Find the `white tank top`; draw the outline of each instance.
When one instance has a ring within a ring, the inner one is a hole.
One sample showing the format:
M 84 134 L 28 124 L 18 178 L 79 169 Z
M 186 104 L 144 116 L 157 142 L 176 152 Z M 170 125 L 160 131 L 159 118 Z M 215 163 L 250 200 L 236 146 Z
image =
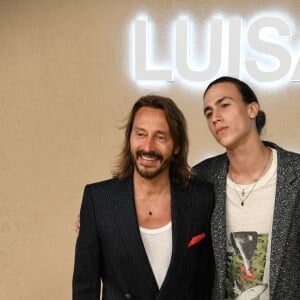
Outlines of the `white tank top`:
M 171 222 L 166 225 L 160 228 L 151 229 L 140 227 L 140 231 L 145 250 L 153 272 L 159 288 L 160 288 L 163 282 L 167 272 L 170 263 L 172 251 L 172 224 Z

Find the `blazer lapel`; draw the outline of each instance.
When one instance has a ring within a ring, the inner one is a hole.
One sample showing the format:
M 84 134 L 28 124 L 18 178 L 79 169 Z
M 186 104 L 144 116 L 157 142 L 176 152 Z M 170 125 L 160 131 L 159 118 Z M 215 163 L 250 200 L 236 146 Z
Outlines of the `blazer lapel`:
M 277 149 L 278 158 L 277 177 L 277 182 L 274 213 L 273 217 L 272 238 L 270 272 L 270 293 L 273 294 L 275 289 L 281 265 L 282 257 L 283 257 L 289 231 L 289 225 L 290 225 L 296 198 L 295 191 L 297 190 L 295 185 L 299 185 L 299 178 L 292 168 L 290 163 L 281 149 Z
M 226 253 L 227 249 L 226 236 L 226 189 L 227 171 L 228 165 L 227 156 L 224 155 L 224 159 L 220 162 L 218 171 L 216 169 L 211 181 L 214 183 L 215 201 L 215 207 L 212 216 L 212 220 L 211 227 L 213 247 L 216 266 L 216 279 L 214 283 L 214 291 L 219 291 L 223 294 L 225 292 L 224 287 L 225 287 L 226 271 Z
M 134 202 L 133 183 L 132 176 L 130 178 L 120 183 L 117 192 L 116 190 L 115 205 L 115 221 L 118 225 L 121 234 L 123 239 L 124 244 L 127 249 L 128 255 L 131 256 L 131 260 L 140 271 L 143 275 L 145 279 L 145 284 L 149 286 L 153 291 L 158 290 L 157 284 L 144 248 L 143 242 L 141 238 Z
M 191 208 L 191 201 L 187 192 L 173 185 L 171 189 L 172 196 L 171 200 L 172 228 L 172 254 L 170 264 L 164 281 L 161 288 L 159 295 L 156 299 L 163 299 L 167 291 L 173 288 L 172 283 L 174 277 L 180 268 L 186 254 L 189 234 L 190 228 L 190 220 L 187 210 Z

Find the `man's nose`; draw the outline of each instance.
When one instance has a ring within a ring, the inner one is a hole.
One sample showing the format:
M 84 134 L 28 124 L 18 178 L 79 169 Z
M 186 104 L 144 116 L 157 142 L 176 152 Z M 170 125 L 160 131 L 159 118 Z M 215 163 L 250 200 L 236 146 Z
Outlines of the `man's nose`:
M 152 137 L 147 137 L 147 139 L 145 141 L 144 146 L 144 150 L 147 152 L 154 151 L 155 149 L 155 139 Z
M 215 110 L 212 114 L 212 120 L 213 124 L 215 124 L 221 121 L 222 118 L 220 113 L 219 110 Z

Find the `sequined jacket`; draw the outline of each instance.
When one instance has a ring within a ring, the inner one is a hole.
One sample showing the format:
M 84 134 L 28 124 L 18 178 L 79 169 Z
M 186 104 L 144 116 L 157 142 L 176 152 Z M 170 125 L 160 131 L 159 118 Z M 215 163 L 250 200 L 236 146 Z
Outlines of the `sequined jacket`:
M 300 154 L 287 151 L 272 143 L 263 142 L 268 146 L 276 149 L 278 157 L 277 178 L 274 213 L 273 217 L 271 249 L 270 268 L 270 284 L 269 288 L 271 300 L 294 300 L 299 299 L 300 295 Z M 207 181 L 214 184 L 215 196 L 215 207 L 212 218 L 212 236 L 216 268 L 213 293 L 212 299 L 221 300 L 225 298 L 226 262 L 226 213 L 225 209 L 226 189 L 226 180 L 228 165 L 228 161 L 226 153 L 220 155 L 206 160 L 198 164 L 194 168 L 200 181 Z

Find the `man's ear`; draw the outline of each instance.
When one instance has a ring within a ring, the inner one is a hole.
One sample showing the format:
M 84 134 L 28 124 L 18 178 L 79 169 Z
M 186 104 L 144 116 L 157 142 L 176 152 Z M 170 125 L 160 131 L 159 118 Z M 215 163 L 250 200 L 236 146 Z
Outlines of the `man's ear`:
M 248 107 L 248 112 L 249 116 L 251 119 L 255 119 L 259 111 L 259 104 L 257 102 L 253 102 L 249 104 Z

